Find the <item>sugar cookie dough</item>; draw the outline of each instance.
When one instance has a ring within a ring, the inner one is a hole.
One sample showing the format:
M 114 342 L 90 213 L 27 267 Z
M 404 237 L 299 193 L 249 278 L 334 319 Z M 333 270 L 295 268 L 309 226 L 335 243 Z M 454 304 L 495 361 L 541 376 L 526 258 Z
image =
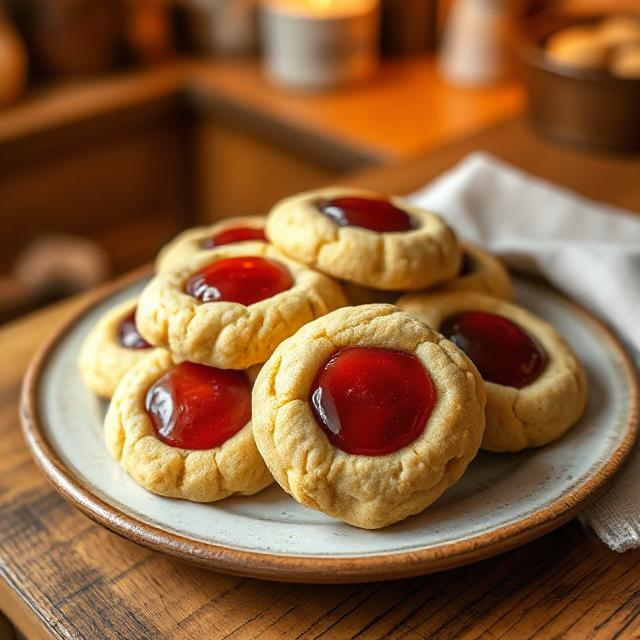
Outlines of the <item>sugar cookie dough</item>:
M 212 449 L 185 449 L 167 445 L 157 437 L 145 407 L 146 394 L 150 387 L 177 363 L 169 353 L 161 349 L 153 351 L 127 373 L 117 388 L 105 419 L 105 438 L 108 450 L 139 485 L 156 494 L 199 502 L 213 502 L 234 494 L 252 495 L 268 486 L 273 480 L 255 445 L 250 422 L 220 446 Z
M 305 326 L 279 346 L 258 375 L 253 392 L 253 430 L 258 448 L 278 483 L 300 503 L 362 528 L 374 529 L 387 526 L 422 511 L 460 477 L 478 450 L 484 428 L 485 387 L 474 365 L 458 348 L 421 322 L 391 305 L 375 304 L 337 310 Z M 353 345 L 396 350 L 414 355 L 432 380 L 436 394 L 435 404 L 420 435 L 407 445 L 387 455 L 353 455 L 334 446 L 316 420 L 308 398 L 316 373 L 333 354 Z
M 299 194 L 285 199 L 275 205 L 268 216 L 267 233 L 272 243 L 284 253 L 299 261 L 336 278 L 375 289 L 388 290 L 410 290 L 427 288 L 456 276 L 460 266 L 461 254 L 455 234 L 439 215 L 421 209 L 398 197 L 385 198 L 375 193 L 354 188 L 332 187 Z M 342 226 L 318 208 L 338 198 L 352 198 L 386 202 L 409 215 L 412 227 L 406 231 L 380 232 L 354 225 Z
M 455 278 L 436 287 L 435 291 L 439 292 L 460 291 L 472 291 L 484 293 L 508 300 L 512 298 L 512 286 L 511 279 L 507 270 L 501 262 L 491 254 L 471 242 L 461 242 L 461 247 L 463 251 L 463 263 L 460 271 Z
M 181 233 L 161 249 L 156 259 L 155 267 L 157 271 L 169 270 L 190 259 L 195 255 L 203 251 L 209 251 L 217 246 L 224 246 L 228 243 L 261 241 L 259 237 L 264 231 L 266 216 L 239 216 L 225 219 L 214 224 L 187 229 Z M 238 240 L 233 238 L 239 233 L 243 235 L 250 235 L 249 240 Z M 217 236 L 223 244 L 219 245 L 214 242 Z
M 132 298 L 115 306 L 103 315 L 89 333 L 82 344 L 79 360 L 79 369 L 84 382 L 96 394 L 105 398 L 110 398 L 119 382 L 127 371 L 135 365 L 149 353 L 149 345 L 143 346 L 141 336 L 136 348 L 130 348 L 124 345 L 120 338 L 120 330 L 123 322 L 136 312 L 137 298 Z M 133 322 L 132 331 L 135 331 Z
M 221 368 L 242 369 L 265 362 L 278 344 L 308 322 L 346 303 L 341 287 L 331 279 L 286 257 L 270 245 L 263 243 L 245 243 L 225 246 L 195 256 L 180 266 L 156 274 L 141 294 L 137 316 L 139 330 L 146 340 L 155 346 L 166 348 L 182 359 Z M 289 272 L 294 284 L 285 291 L 249 305 L 226 301 L 202 302 L 185 292 L 186 282 L 196 273 L 215 262 L 236 257 L 261 257 L 283 266 Z
M 452 292 L 454 293 L 407 295 L 397 301 L 399 307 L 440 332 L 444 320 L 456 314 L 471 311 L 482 311 L 501 316 L 512 321 L 539 343 L 546 355 L 546 364 L 537 379 L 521 388 L 485 381 L 487 391 L 486 426 L 481 448 L 496 452 L 509 451 L 514 452 L 529 447 L 538 447 L 558 439 L 579 420 L 585 408 L 587 396 L 587 384 L 585 372 L 571 348 L 551 325 L 521 307 L 490 296 L 473 293 Z

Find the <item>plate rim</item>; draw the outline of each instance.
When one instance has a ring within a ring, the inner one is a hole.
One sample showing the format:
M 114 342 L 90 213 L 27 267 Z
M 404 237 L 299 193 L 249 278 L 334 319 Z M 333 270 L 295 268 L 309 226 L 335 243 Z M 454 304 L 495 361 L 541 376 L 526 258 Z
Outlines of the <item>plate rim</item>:
M 41 420 L 38 400 L 42 375 L 49 360 L 60 342 L 88 312 L 122 289 L 151 274 L 151 267 L 146 266 L 96 289 L 53 333 L 37 350 L 27 368 L 21 389 L 20 418 L 24 437 L 33 458 L 57 491 L 69 502 L 92 520 L 123 537 L 153 550 L 211 569 L 239 576 L 288 582 L 325 583 L 363 582 L 405 578 L 453 568 L 488 558 L 535 539 L 564 524 L 583 510 L 604 488 L 608 482 L 619 470 L 630 453 L 638 432 L 639 398 L 638 376 L 633 360 L 618 337 L 594 314 L 545 283 L 597 330 L 620 359 L 630 394 L 631 408 L 622 440 L 593 476 L 544 508 L 515 522 L 469 538 L 426 549 L 359 557 L 299 556 L 237 549 L 192 539 L 145 522 L 128 514 L 99 497 L 65 465 L 47 439 Z

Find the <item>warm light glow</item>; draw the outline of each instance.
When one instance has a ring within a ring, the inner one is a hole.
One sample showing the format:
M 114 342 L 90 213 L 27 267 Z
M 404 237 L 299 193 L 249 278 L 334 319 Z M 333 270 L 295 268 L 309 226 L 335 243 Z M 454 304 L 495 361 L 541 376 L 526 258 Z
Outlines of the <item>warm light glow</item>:
M 379 0 L 262 0 L 266 5 L 283 13 L 289 13 L 295 15 L 303 15 L 311 17 L 325 18 L 357 15 L 372 10 L 377 4 Z
M 313 9 L 320 10 L 325 10 L 331 7 L 331 5 L 335 5 L 339 3 L 335 0 L 309 0 L 310 5 Z

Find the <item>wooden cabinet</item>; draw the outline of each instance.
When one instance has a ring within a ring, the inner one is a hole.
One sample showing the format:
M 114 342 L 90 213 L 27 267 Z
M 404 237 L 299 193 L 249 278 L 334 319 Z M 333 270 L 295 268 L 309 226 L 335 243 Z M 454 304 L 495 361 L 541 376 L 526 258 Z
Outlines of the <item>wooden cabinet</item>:
M 3 224 L 0 239 L 0 271 L 8 271 L 21 250 L 37 237 L 46 234 L 73 234 L 93 239 L 108 252 L 115 272 L 123 271 L 150 259 L 160 245 L 192 220 L 193 176 L 190 151 L 191 123 L 181 102 L 171 97 L 14 140 L 0 146 L 0 218 Z
M 292 193 L 340 180 L 347 174 L 366 167 L 403 160 L 514 113 L 521 107 L 521 90 L 516 84 L 485 91 L 459 91 L 440 82 L 431 57 L 385 62 L 377 79 L 371 83 L 318 94 L 299 94 L 268 83 L 258 60 L 184 60 L 153 69 L 132 71 L 47 89 L 0 113 L 0 321 L 7 292 L 21 289 L 6 277 L 20 252 L 33 240 L 46 234 L 74 234 L 92 239 L 107 251 L 114 274 L 151 260 L 159 247 L 180 229 L 191 224 L 208 222 L 232 215 L 266 213 L 275 201 Z
M 198 218 L 203 221 L 210 221 L 232 215 L 252 215 L 266 213 L 276 201 L 295 192 L 322 186 L 337 179 L 341 172 L 290 148 L 277 144 L 265 137 L 253 133 L 224 119 L 214 118 L 204 115 L 196 125 L 196 163 L 198 194 Z

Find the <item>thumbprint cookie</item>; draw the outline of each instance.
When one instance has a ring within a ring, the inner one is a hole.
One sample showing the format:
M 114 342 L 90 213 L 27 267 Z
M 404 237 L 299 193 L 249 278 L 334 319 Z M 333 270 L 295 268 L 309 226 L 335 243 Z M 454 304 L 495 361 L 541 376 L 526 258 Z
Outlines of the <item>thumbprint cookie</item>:
M 199 502 L 212 502 L 234 494 L 251 495 L 263 489 L 273 480 L 256 447 L 251 430 L 251 373 L 244 371 L 224 370 L 188 362 L 177 362 L 167 351 L 156 349 L 129 371 L 118 385 L 105 419 L 105 438 L 108 450 L 139 485 L 156 494 Z
M 230 217 L 211 225 L 197 227 L 185 230 L 161 249 L 157 257 L 155 266 L 157 271 L 171 269 L 203 251 L 207 251 L 218 247 L 241 242 L 267 242 L 264 228 L 266 220 L 264 216 Z
M 304 193 L 281 200 L 270 212 L 267 221 L 267 234 L 274 245 L 284 253 L 301 262 L 333 277 L 374 289 L 389 290 L 411 290 L 427 288 L 455 277 L 460 268 L 461 254 L 456 237 L 450 227 L 437 215 L 419 208 L 397 197 L 387 197 L 365 190 L 333 187 Z
M 585 372 L 572 349 L 551 325 L 519 306 L 482 294 L 453 292 L 440 294 L 408 295 L 398 299 L 398 306 L 440 332 L 466 353 L 480 371 L 487 388 L 486 426 L 481 448 L 496 452 L 515 451 L 547 444 L 559 438 L 578 421 L 586 406 L 587 384 Z
M 198 255 L 179 266 L 157 273 L 141 294 L 137 315 L 140 332 L 149 343 L 167 349 L 181 359 L 221 368 L 242 369 L 265 362 L 278 344 L 308 322 L 346 303 L 341 287 L 331 279 L 283 255 L 268 243 L 251 243 L 251 245 L 227 245 Z
M 300 503 L 362 528 L 377 529 L 398 522 L 425 509 L 459 478 L 478 451 L 484 428 L 485 387 L 474 365 L 457 347 L 421 322 L 391 305 L 374 304 L 340 309 L 306 325 L 279 346 L 258 374 L 253 393 L 253 432 L 259 450 L 277 482 Z
M 105 398 L 111 398 L 117 385 L 127 371 L 147 355 L 151 347 L 138 332 L 135 315 L 137 306 L 137 299 L 133 298 L 116 305 L 102 316 L 84 340 L 81 348 L 79 360 L 79 369 L 84 382 L 94 393 Z
M 463 257 L 460 269 L 455 278 L 437 287 L 437 292 L 464 291 L 473 291 L 490 295 L 507 300 L 512 299 L 512 285 L 510 275 L 500 260 L 471 242 L 461 242 Z

